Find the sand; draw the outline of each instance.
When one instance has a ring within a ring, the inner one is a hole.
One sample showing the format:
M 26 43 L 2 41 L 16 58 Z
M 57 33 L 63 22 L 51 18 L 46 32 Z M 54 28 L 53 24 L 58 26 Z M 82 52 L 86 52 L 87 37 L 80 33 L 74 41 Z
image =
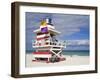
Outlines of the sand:
M 89 60 L 89 56 L 82 56 L 74 55 L 72 56 L 68 55 L 64 55 L 64 56 L 66 59 L 67 60 L 53 63 L 39 62 L 33 62 L 32 60 L 34 59 L 33 54 L 26 54 L 26 67 L 36 67 L 49 66 L 58 66 L 71 65 L 69 66 L 74 65 L 88 65 L 90 61 Z

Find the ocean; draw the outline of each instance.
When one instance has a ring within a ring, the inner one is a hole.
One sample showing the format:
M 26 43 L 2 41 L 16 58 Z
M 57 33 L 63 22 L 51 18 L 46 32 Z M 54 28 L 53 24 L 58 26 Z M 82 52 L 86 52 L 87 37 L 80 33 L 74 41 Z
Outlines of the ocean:
M 62 54 L 67 55 L 74 56 L 72 55 L 84 56 L 89 56 L 90 55 L 88 50 L 83 50 L 77 51 L 79 50 L 69 51 L 66 50 L 62 52 Z
M 63 55 L 67 55 L 74 56 L 72 55 L 83 56 L 89 56 L 90 54 L 89 55 L 89 50 L 73 50 L 75 51 L 71 50 L 63 50 L 62 53 Z M 30 54 L 35 51 L 33 50 L 26 50 L 26 54 Z

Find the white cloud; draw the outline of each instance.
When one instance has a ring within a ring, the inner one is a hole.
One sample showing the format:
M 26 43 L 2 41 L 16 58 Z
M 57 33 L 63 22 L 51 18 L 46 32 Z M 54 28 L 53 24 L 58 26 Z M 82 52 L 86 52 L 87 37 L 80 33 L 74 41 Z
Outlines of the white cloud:
M 66 43 L 68 45 L 89 45 L 89 40 L 67 40 Z
M 59 31 L 63 33 L 62 34 L 71 35 L 72 34 L 80 31 L 80 27 L 81 29 L 82 27 L 87 28 L 87 27 L 89 24 L 89 16 L 83 15 L 60 15 L 56 14 L 58 15 L 53 15 L 53 19 L 54 27 L 55 25 L 56 29 L 61 30 Z M 63 36 L 64 35 L 62 35 L 62 36 Z

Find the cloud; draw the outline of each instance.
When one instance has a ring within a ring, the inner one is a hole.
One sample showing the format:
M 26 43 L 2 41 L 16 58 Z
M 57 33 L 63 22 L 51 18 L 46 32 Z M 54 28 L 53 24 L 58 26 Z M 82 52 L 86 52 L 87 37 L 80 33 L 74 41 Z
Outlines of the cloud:
M 67 40 L 66 43 L 68 45 L 74 45 L 78 46 L 82 45 L 86 46 L 84 45 L 89 45 L 89 40 Z
M 89 50 L 89 40 L 67 40 L 66 43 L 66 48 L 63 50 Z
M 80 29 L 83 28 L 88 28 L 86 29 L 90 28 L 86 26 L 89 26 L 89 16 L 87 15 L 74 15 L 76 14 L 73 15 L 69 14 L 65 15 L 61 15 L 57 14 L 55 16 L 54 14 L 52 18 L 54 19 L 52 19 L 55 27 L 56 27 L 56 29 L 60 30 L 60 31 L 63 35 L 60 36 L 62 37 L 66 35 L 71 35 L 77 32 L 80 32 Z

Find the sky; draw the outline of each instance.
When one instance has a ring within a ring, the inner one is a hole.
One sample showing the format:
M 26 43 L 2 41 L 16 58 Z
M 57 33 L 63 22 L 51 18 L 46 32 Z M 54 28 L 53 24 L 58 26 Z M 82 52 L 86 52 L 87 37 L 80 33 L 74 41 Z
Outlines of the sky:
M 40 27 L 40 23 L 42 19 L 49 18 L 53 19 L 52 20 L 52 24 L 56 27 L 54 28 L 62 33 L 56 37 L 59 40 L 63 40 L 68 42 L 68 44 L 66 50 L 89 50 L 89 15 L 85 15 L 73 14 L 67 14 L 51 13 L 38 13 L 30 12 L 26 12 L 25 15 L 25 16 L 26 34 L 25 32 L 26 36 L 26 50 L 30 50 L 34 49 L 32 47 L 32 42 L 35 38 L 36 34 L 33 31 L 39 28 Z

